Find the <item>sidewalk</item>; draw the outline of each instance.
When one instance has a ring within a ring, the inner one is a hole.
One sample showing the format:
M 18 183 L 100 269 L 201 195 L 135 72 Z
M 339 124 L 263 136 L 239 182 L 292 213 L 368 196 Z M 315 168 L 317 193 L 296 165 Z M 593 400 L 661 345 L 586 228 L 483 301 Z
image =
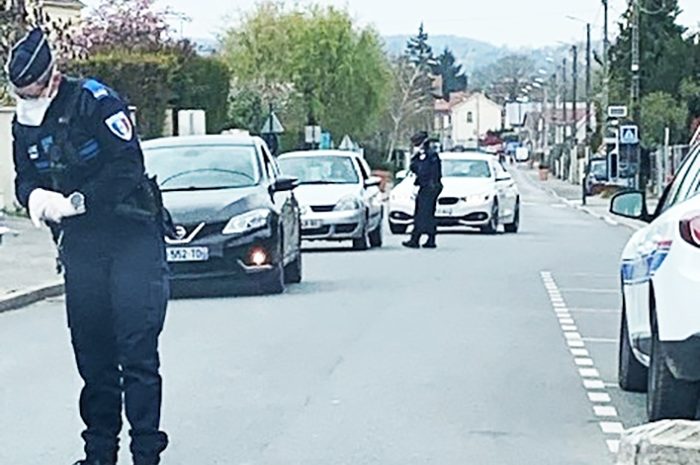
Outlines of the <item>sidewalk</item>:
M 0 228 L 8 228 L 10 232 L 4 234 L 0 246 L 0 312 L 15 309 L 49 297 L 61 295 L 63 291 L 62 278 L 56 271 L 56 250 L 49 232 L 46 228 L 36 229 L 28 219 L 8 216 L 0 216 Z
M 520 167 L 519 171 L 525 174 L 535 183 L 554 196 L 573 208 L 578 209 L 599 219 L 613 226 L 623 226 L 636 231 L 644 227 L 646 223 L 630 219 L 623 218 L 610 213 L 610 199 L 597 196 L 587 196 L 586 201 L 586 206 L 582 205 L 582 186 L 576 185 L 551 177 L 546 181 L 541 181 L 537 170 Z M 657 204 L 657 199 L 649 199 L 648 204 L 648 208 L 652 213 L 655 209 Z

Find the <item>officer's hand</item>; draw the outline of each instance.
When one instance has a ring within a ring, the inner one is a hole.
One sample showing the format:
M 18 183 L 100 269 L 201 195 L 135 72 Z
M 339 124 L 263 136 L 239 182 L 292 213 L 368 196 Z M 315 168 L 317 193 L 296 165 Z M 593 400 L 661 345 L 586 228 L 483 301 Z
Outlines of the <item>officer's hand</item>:
M 29 197 L 28 204 L 28 208 L 31 220 L 36 228 L 40 228 L 43 220 L 46 220 L 46 213 L 49 203 L 63 198 L 63 196 L 59 193 L 38 188 L 32 191 Z
M 55 223 L 60 223 L 62 219 L 80 215 L 85 213 L 84 205 L 74 205 L 69 198 L 59 195 L 59 198 L 52 197 L 47 203 L 44 213 L 44 221 Z

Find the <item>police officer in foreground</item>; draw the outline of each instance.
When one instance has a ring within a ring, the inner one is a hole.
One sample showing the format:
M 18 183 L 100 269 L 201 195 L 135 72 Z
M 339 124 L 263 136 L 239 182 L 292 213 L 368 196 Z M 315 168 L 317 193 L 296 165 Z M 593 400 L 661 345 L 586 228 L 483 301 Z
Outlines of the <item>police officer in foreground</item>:
M 162 198 L 155 182 L 145 176 L 142 151 L 124 103 L 114 91 L 94 80 L 80 80 L 62 76 L 56 69 L 49 44 L 41 30 L 35 29 L 15 45 L 8 59 L 7 73 L 17 105 L 12 128 L 17 197 L 37 227 L 43 224 L 49 226 L 58 245 L 60 259 L 64 267 L 68 321 L 78 370 L 84 382 L 79 404 L 80 414 L 87 428 L 83 433 L 86 457 L 79 465 L 112 465 L 116 463 L 123 408 L 130 424 L 131 450 L 135 465 L 157 465 L 168 442 L 166 434 L 160 431 L 161 385 L 158 339 L 163 326 L 169 291 L 165 258 Z
M 419 187 L 419 191 L 417 195 L 414 218 L 414 227 L 411 238 L 402 244 L 406 247 L 413 248 L 420 248 L 420 238 L 424 233 L 428 236 L 427 241 L 423 244 L 423 248 L 437 248 L 436 241 L 437 225 L 435 214 L 438 198 L 443 189 L 441 161 L 437 152 L 432 146 L 427 132 L 423 131 L 414 135 L 411 139 L 415 152 L 411 160 L 410 169 L 416 176 L 415 185 Z

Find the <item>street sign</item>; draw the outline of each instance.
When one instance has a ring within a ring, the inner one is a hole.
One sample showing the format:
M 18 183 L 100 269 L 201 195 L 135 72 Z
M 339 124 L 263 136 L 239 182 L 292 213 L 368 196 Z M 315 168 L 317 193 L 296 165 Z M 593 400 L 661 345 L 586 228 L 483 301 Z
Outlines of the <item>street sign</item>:
M 325 150 L 331 149 L 332 145 L 332 138 L 330 133 L 328 132 L 322 132 L 321 139 L 319 146 L 320 149 Z
M 271 112 L 261 129 L 260 134 L 281 134 L 285 132 L 285 130 L 276 114 L 273 112 Z
M 305 142 L 308 144 L 320 144 L 322 139 L 322 128 L 319 126 L 305 126 Z
M 621 105 L 617 105 L 608 107 L 608 117 L 618 119 L 626 118 L 628 115 L 628 110 L 627 106 Z
M 620 144 L 627 145 L 634 145 L 639 144 L 639 134 L 637 125 L 623 125 L 620 129 Z
M 342 140 L 339 146 L 339 149 L 342 150 L 351 151 L 355 149 L 355 145 L 351 138 L 350 139 L 349 135 L 345 135 Z

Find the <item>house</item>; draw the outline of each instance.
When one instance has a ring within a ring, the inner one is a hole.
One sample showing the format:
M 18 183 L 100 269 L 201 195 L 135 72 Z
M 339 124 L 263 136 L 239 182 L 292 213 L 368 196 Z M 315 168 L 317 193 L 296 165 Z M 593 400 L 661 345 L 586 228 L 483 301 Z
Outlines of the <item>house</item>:
M 450 95 L 450 100 L 448 101 L 441 98 L 436 99 L 434 109 L 434 129 L 438 136 L 443 147 L 447 150 L 451 149 L 453 147 L 452 138 L 452 111 L 453 107 L 465 100 L 469 95 L 465 92 L 455 92 Z
M 454 105 L 450 110 L 452 133 L 452 142 L 453 146 L 474 147 L 478 145 L 478 141 L 484 137 L 489 131 L 500 131 L 502 128 L 502 117 L 503 109 L 499 104 L 491 100 L 483 93 L 479 92 L 470 95 Z
M 30 3 L 31 4 L 35 4 L 41 7 L 44 13 L 50 17 L 52 21 L 56 21 L 64 24 L 68 23 L 75 24 L 80 19 L 81 13 L 85 6 L 80 0 L 38 0 Z

